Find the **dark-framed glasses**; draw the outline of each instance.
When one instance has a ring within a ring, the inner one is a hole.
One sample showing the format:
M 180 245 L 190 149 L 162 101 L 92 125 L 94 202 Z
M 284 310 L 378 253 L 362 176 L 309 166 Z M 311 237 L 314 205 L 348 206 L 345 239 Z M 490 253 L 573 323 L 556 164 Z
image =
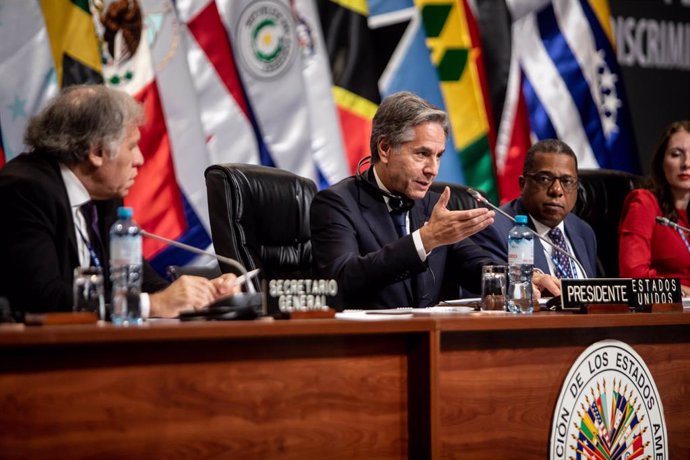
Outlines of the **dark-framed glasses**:
M 570 192 L 576 190 L 578 183 L 578 178 L 573 176 L 566 175 L 558 176 L 548 173 L 527 173 L 523 175 L 531 179 L 540 187 L 544 189 L 548 189 L 552 187 L 556 180 L 558 180 L 563 190 Z

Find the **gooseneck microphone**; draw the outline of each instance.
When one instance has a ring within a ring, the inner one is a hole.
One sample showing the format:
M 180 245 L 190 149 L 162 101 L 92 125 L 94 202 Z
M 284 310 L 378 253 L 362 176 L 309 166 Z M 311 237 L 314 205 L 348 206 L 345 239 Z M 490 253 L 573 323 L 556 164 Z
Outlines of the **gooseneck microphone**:
M 689 233 L 690 233 L 690 228 L 685 227 L 680 225 L 675 222 L 672 221 L 665 217 L 657 216 L 656 217 L 656 222 L 662 225 L 666 226 Z
M 555 250 L 556 250 L 565 255 L 576 264 L 582 276 L 587 277 L 587 274 L 583 267 L 577 259 L 567 251 L 561 248 L 532 229 L 528 227 L 526 228 L 535 236 Z M 472 196 L 477 202 L 488 205 L 491 208 L 504 216 L 514 223 L 516 222 L 513 216 L 512 216 L 493 204 L 477 191 L 471 188 L 467 188 L 468 194 Z
M 246 268 L 236 260 L 209 252 L 186 244 L 160 236 L 141 229 L 140 232 L 142 236 L 153 239 L 165 242 L 175 247 L 200 255 L 208 256 L 216 259 L 220 262 L 225 263 L 239 270 L 242 276 L 240 277 L 247 285 L 247 292 L 252 294 L 256 292 L 252 282 L 250 280 L 253 274 L 259 273 L 257 271 L 247 272 Z

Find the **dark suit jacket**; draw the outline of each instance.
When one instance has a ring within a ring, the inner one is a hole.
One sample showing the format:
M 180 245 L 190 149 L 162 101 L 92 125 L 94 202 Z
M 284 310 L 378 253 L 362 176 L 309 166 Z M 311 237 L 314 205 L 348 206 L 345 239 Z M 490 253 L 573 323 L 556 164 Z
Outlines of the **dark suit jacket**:
M 43 153 L 21 154 L 0 169 L 0 213 L 3 217 L 3 222 L 0 226 L 0 296 L 8 296 L 12 310 L 33 312 L 56 311 L 70 311 L 72 307 L 72 291 L 73 269 L 79 265 L 75 228 L 67 194 L 58 163 L 51 155 Z M 121 199 L 100 201 L 97 205 L 101 233 L 108 261 L 108 231 L 116 217 L 117 206 L 121 205 Z M 163 288 L 168 284 L 145 262 L 143 290 L 152 293 Z
M 595 235 L 592 228 L 584 221 L 570 212 L 564 221 L 565 232 L 570 242 L 576 257 L 583 267 L 588 277 L 595 277 L 597 264 L 597 244 Z M 473 241 L 499 259 L 506 263 L 508 258 L 508 233 L 515 224 L 497 212 L 494 224 L 471 237 Z M 534 238 L 534 265 L 545 273 L 550 273 L 549 267 L 541 240 Z M 501 209 L 513 217 L 518 214 L 529 215 L 521 198 L 502 205 Z M 529 226 L 534 230 L 534 224 L 530 218 Z
M 442 296 L 442 285 L 444 281 L 451 287 L 444 296 L 458 298 L 458 284 L 474 292 L 479 292 L 482 265 L 493 263 L 488 255 L 468 239 L 454 245 L 438 247 L 429 254 L 425 262 L 420 261 L 411 235 L 399 238 L 383 198 L 359 181 L 368 179 L 350 177 L 316 194 L 311 207 L 311 232 L 315 271 L 320 278 L 332 278 L 338 280 L 342 306 L 356 308 L 426 307 L 436 304 Z M 429 220 L 433 207 L 440 195 L 431 191 L 421 200 L 416 201 L 410 212 L 410 227 L 411 233 Z

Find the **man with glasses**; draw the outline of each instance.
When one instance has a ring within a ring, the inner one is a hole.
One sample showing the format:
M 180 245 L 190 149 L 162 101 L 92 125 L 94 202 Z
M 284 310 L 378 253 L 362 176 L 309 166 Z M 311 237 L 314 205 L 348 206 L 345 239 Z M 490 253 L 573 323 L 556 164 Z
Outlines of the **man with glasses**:
M 531 228 L 576 258 L 585 270 L 584 274 L 571 259 L 535 238 L 534 247 L 534 261 L 535 267 L 558 278 L 584 278 L 596 276 L 597 254 L 597 245 L 594 232 L 588 224 L 571 212 L 576 202 L 578 185 L 576 156 L 568 145 L 556 139 L 547 139 L 538 142 L 528 150 L 524 164 L 523 173 L 519 178 L 521 197 L 500 207 L 512 216 L 519 214 L 528 215 Z M 476 243 L 502 260 L 508 260 L 508 234 L 514 223 L 503 216 L 497 214 L 493 225 L 476 234 L 472 238 Z

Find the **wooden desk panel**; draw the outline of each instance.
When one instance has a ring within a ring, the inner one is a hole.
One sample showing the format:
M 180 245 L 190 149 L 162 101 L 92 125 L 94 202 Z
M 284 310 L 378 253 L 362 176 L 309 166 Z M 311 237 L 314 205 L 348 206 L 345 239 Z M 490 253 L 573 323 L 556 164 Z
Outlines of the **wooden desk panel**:
M 591 316 L 546 313 L 529 316 L 482 314 L 376 322 L 352 322 L 329 320 L 229 323 L 161 324 L 129 329 L 89 326 L 0 329 L 0 451 L 2 458 L 199 458 L 412 458 L 544 459 L 548 455 L 551 418 L 563 379 L 579 354 L 592 343 L 609 337 L 628 343 L 642 356 L 654 377 L 665 408 L 670 458 L 690 458 L 690 314 L 604 315 Z
M 581 352 L 594 342 L 605 339 L 616 339 L 630 344 L 645 361 L 656 382 L 664 406 L 671 459 L 690 458 L 690 315 L 614 315 L 587 316 L 546 314 L 541 316 L 504 318 L 497 322 L 479 318 L 475 321 L 446 320 L 441 323 L 441 346 L 438 381 L 440 412 L 438 441 L 441 458 L 504 459 L 548 459 L 552 415 L 560 392 L 560 387 L 570 368 Z M 654 325 L 644 327 L 638 325 L 648 322 Z M 524 328 L 531 324 L 533 329 Z
M 183 325 L 159 329 L 118 331 L 108 328 L 97 331 L 87 328 L 28 330 L 19 340 L 30 344 L 17 345 L 4 336 L 6 346 L 0 354 L 0 450 L 3 458 L 49 458 L 59 456 L 74 458 L 274 458 L 289 459 L 320 458 L 327 452 L 329 458 L 400 458 L 429 457 L 429 439 L 408 439 L 408 432 L 418 433 L 429 417 L 428 398 L 409 400 L 408 391 L 418 394 L 420 388 L 428 388 L 428 338 L 434 322 L 422 321 L 352 327 L 349 323 L 329 322 L 321 333 L 317 323 L 280 325 Z M 285 328 L 300 329 L 300 333 L 286 333 Z M 254 328 L 254 336 L 247 336 L 247 329 Z M 399 329 L 418 329 L 402 334 Z

